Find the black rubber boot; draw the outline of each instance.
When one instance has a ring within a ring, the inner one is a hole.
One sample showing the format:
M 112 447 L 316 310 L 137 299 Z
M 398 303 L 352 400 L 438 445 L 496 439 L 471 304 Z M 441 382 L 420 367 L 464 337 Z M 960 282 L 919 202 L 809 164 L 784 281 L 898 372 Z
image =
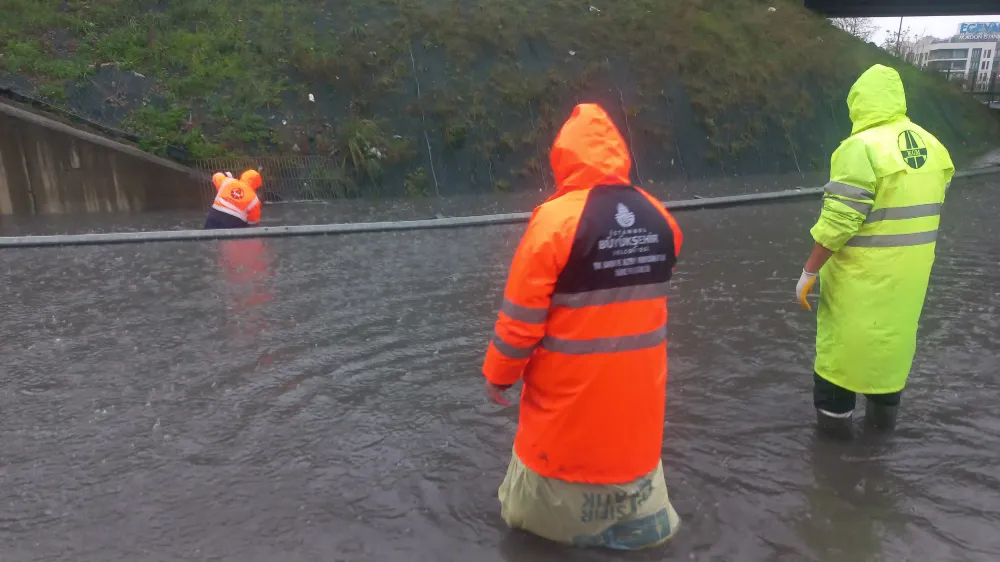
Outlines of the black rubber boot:
M 834 439 L 841 440 L 849 440 L 853 438 L 853 416 L 841 417 L 835 417 L 824 413 L 817 409 L 817 429 L 821 435 Z
M 889 406 L 875 403 L 869 400 L 866 404 L 865 424 L 869 427 L 882 431 L 892 431 L 895 427 L 899 409 L 899 405 Z

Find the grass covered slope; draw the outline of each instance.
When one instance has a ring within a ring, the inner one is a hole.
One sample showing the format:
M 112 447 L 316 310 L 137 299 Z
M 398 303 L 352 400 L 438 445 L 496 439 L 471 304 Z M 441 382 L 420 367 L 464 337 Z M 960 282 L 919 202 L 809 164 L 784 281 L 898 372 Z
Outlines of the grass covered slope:
M 633 0 L 613 3 L 598 0 L 192 0 L 7 0 L 0 26 L 0 82 L 36 94 L 85 115 L 147 137 L 146 149 L 162 153 L 168 144 L 184 145 L 194 159 L 221 155 L 302 152 L 332 156 L 334 167 L 324 172 L 329 194 L 342 196 L 374 191 L 421 193 L 540 187 L 551 181 L 546 171 L 549 142 L 576 101 L 600 101 L 615 117 L 634 149 L 636 179 L 645 182 L 704 176 L 822 170 L 831 152 L 850 129 L 845 99 L 852 81 L 875 61 L 898 67 L 907 87 L 912 117 L 941 138 L 960 162 L 1000 139 L 999 122 L 974 100 L 830 26 L 792 0 Z

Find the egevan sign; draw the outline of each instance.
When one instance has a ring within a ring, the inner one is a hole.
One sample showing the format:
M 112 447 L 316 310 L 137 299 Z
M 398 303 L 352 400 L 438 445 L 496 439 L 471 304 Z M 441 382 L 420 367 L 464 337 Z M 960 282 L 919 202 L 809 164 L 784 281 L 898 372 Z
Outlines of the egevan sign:
M 973 23 L 962 23 L 960 26 L 960 34 L 965 39 L 1000 40 L 1000 22 L 981 22 Z

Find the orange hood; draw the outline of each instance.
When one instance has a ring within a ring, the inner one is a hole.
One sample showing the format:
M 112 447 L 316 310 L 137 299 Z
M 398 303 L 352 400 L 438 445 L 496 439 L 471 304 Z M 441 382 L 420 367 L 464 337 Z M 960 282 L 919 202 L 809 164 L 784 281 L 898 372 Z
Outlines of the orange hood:
M 262 179 L 259 173 L 253 169 L 247 169 L 240 177 L 240 181 L 249 186 L 255 191 L 261 187 L 262 183 Z
M 631 162 L 627 145 L 607 113 L 598 104 L 578 104 L 558 135 L 550 153 L 550 164 L 555 175 L 558 195 L 569 191 L 592 188 L 599 185 L 626 185 L 631 183 L 629 177 Z

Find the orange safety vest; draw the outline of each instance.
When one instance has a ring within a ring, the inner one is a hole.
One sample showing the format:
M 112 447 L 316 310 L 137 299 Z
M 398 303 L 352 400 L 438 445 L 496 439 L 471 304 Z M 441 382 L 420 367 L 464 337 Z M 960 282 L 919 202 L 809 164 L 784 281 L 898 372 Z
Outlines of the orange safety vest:
M 257 196 L 255 188 L 247 182 L 229 177 L 221 173 L 216 173 L 213 177 L 213 182 L 217 190 L 217 194 L 212 205 L 213 209 L 235 217 L 251 225 L 260 223 L 260 201 Z M 247 172 L 242 176 L 248 176 Z
M 514 257 L 495 331 L 482 368 L 488 381 L 503 386 L 524 378 L 515 451 L 523 463 L 541 476 L 567 481 L 598 484 L 629 483 L 657 468 L 661 455 L 667 372 L 667 289 L 682 241 L 682 233 L 673 218 L 656 199 L 628 182 L 631 163 L 627 146 L 608 115 L 597 104 L 578 105 L 555 141 L 550 157 L 559 191 L 535 210 Z

